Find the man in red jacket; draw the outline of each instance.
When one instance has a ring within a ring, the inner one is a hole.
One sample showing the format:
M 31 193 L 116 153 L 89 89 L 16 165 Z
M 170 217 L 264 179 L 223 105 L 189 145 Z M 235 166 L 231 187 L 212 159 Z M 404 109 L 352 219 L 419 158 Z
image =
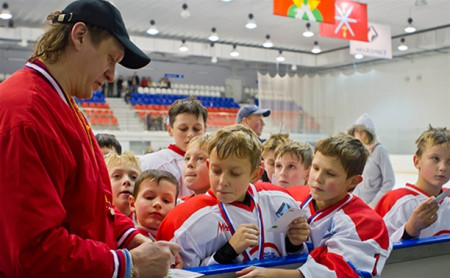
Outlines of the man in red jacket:
M 174 256 L 178 255 L 179 245 L 167 242 L 153 243 L 137 233 L 131 220 L 112 206 L 111 186 L 103 157 L 88 123 L 78 108 L 73 98 L 87 99 L 106 82 L 114 81 L 115 64 L 120 63 L 126 67 L 136 69 L 144 66 L 151 61 L 141 50 L 130 41 L 119 11 L 106 0 L 81 0 L 72 2 L 62 11 L 49 15 L 50 27 L 39 40 L 31 57 L 23 69 L 18 71 L 0 84 L 0 225 L 0 277 L 149 277 L 164 277 Z

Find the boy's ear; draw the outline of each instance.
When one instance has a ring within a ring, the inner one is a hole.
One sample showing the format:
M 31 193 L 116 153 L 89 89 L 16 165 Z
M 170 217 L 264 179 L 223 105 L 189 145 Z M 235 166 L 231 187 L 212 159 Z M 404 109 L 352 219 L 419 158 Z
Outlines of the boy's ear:
M 264 168 L 260 167 L 257 167 L 253 172 L 250 182 L 250 183 L 254 184 L 255 183 L 259 180 L 262 175 L 264 171 Z
M 309 167 L 305 172 L 305 184 L 308 184 L 310 173 L 311 167 Z
M 135 213 L 136 209 L 135 208 L 135 200 L 133 196 L 131 194 L 129 197 L 129 207 L 131 212 L 134 213 Z
M 170 136 L 173 137 L 173 132 L 172 128 L 170 124 L 166 124 L 167 130 Z
M 357 175 L 350 177 L 350 183 L 349 185 L 348 192 L 352 192 L 356 187 L 359 183 L 361 183 L 363 179 L 362 176 L 363 175 Z
M 206 161 L 206 165 L 209 170 L 210 163 L 208 158 Z
M 261 166 L 264 170 L 265 168 L 265 164 L 264 160 L 261 160 Z
M 415 154 L 413 157 L 413 162 L 416 169 L 420 170 L 420 158 Z

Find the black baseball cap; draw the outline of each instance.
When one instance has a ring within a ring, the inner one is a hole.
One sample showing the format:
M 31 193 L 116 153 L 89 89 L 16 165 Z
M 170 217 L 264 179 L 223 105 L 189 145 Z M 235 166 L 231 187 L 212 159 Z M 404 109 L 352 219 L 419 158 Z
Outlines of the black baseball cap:
M 116 7 L 108 1 L 104 0 L 76 0 L 68 5 L 62 12 L 61 14 L 53 19 L 53 22 L 66 23 L 71 23 L 82 22 L 98 26 L 111 32 L 123 45 L 125 49 L 125 54 L 120 64 L 127 68 L 134 69 L 142 68 L 150 62 L 150 58 L 131 41 L 120 13 Z

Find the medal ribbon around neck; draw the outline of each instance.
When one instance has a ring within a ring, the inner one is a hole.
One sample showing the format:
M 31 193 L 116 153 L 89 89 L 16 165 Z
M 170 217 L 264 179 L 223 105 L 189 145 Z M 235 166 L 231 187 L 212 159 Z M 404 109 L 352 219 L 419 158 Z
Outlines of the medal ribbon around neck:
M 57 81 L 45 67 L 38 62 L 32 60 L 28 60 L 24 67 L 34 70 L 39 73 L 51 84 L 54 89 L 65 103 L 69 106 L 76 116 L 80 124 L 85 131 L 89 141 L 95 162 L 97 163 L 94 147 L 93 141 L 90 130 L 92 128 L 84 117 L 81 112 L 76 105 L 73 97 L 69 97 Z M 108 214 L 114 217 L 115 213 L 110 201 L 105 193 L 105 201 Z
M 259 241 L 258 254 L 258 258 L 263 260 L 264 256 L 264 245 L 265 241 L 264 228 L 261 210 L 259 204 L 256 203 L 254 198 L 252 194 L 249 193 L 249 195 L 255 205 L 255 206 L 257 213 L 258 222 L 260 231 Z M 236 230 L 233 224 L 225 206 L 222 202 L 218 201 L 222 217 L 230 228 L 230 229 L 232 236 L 234 235 Z M 244 261 L 250 261 L 251 259 L 250 255 L 247 250 L 244 250 L 243 255 L 244 257 Z
M 80 124 L 85 131 L 91 146 L 91 151 L 92 149 L 94 159 L 96 160 L 93 141 L 90 131 L 92 127 L 90 125 L 82 115 L 81 112 L 76 105 L 73 97 L 69 97 L 66 92 L 65 92 L 57 81 L 46 68 L 37 62 L 32 60 L 28 60 L 25 66 L 26 67 L 33 70 L 38 72 L 51 84 L 54 89 L 65 103 L 70 107 L 76 116 Z

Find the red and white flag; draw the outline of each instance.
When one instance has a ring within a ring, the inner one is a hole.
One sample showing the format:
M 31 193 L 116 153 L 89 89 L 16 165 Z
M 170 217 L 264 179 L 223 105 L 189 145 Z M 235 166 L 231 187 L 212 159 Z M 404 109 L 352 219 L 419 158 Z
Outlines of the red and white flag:
M 367 38 L 368 28 L 367 5 L 362 3 L 354 2 L 347 0 L 336 0 L 335 5 L 335 24 L 328 24 L 324 23 L 320 24 L 320 35 L 323 36 L 337 38 L 341 39 L 363 41 L 368 42 L 368 36 Z

